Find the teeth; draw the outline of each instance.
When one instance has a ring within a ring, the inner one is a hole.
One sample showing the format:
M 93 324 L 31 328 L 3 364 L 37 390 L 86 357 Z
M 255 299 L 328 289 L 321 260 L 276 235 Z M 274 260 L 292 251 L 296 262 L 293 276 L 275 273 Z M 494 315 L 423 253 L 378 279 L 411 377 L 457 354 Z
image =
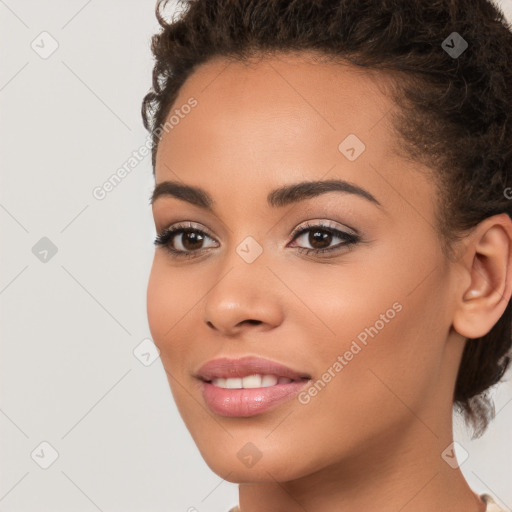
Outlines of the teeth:
M 262 379 L 260 375 L 251 375 L 243 378 L 242 379 L 242 387 L 245 388 L 257 388 L 261 387 L 262 381 Z
M 277 384 L 284 384 L 292 382 L 292 379 L 284 377 L 278 377 L 274 375 L 263 375 L 255 374 L 240 378 L 216 378 L 212 380 L 212 384 L 219 387 L 227 389 L 249 389 L 273 386 Z
M 268 387 L 276 385 L 278 382 L 278 377 L 274 375 L 265 375 L 262 377 L 262 381 L 261 383 L 262 387 Z
M 242 387 L 242 379 L 240 378 L 227 378 L 229 379 L 225 379 L 225 384 L 226 388 L 231 389 L 237 389 Z

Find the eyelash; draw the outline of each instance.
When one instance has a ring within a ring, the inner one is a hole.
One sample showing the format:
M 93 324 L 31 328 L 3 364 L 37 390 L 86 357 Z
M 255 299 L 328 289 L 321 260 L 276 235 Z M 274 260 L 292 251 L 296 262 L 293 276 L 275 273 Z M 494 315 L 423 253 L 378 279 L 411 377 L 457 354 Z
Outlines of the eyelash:
M 333 247 L 320 249 L 310 249 L 297 246 L 298 252 L 308 254 L 314 253 L 315 255 L 338 251 L 343 248 L 349 247 L 356 244 L 360 241 L 360 236 L 355 234 L 345 232 L 327 225 L 306 223 L 303 227 L 294 232 L 292 236 L 292 242 L 305 233 L 315 230 L 326 232 L 345 241 L 338 244 Z M 194 233 L 198 233 L 203 237 L 212 238 L 205 231 L 195 228 L 190 224 L 188 225 L 178 224 L 162 231 L 154 240 L 154 244 L 165 247 L 172 257 L 181 258 L 187 258 L 194 257 L 209 249 L 207 248 L 200 249 L 193 251 L 185 251 L 173 249 L 169 244 L 177 234 Z

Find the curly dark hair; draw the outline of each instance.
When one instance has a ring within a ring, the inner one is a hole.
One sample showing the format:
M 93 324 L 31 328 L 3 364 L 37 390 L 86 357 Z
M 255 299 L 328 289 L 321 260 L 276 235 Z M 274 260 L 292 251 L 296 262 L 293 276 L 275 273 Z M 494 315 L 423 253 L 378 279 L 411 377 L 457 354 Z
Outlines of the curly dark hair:
M 252 57 L 262 57 L 278 52 L 308 52 L 335 62 L 347 62 L 391 77 L 397 113 L 392 115 L 393 126 L 400 138 L 400 152 L 405 157 L 427 165 L 431 169 L 438 192 L 436 216 L 437 230 L 444 253 L 451 258 L 453 245 L 485 218 L 502 213 L 512 216 L 512 204 L 505 190 L 511 185 L 512 163 L 512 30 L 498 6 L 486 0 L 187 0 L 174 19 L 166 22 L 163 12 L 168 0 L 157 0 L 156 15 L 162 30 L 152 37 L 151 49 L 155 58 L 151 89 L 143 99 L 142 112 L 144 126 L 152 135 L 152 162 L 154 171 L 161 130 L 182 85 L 199 65 L 217 57 L 247 62 Z M 500 381 L 509 365 L 512 342 L 512 300 L 504 313 L 487 335 L 466 341 L 453 396 L 454 407 L 473 428 L 473 438 L 481 436 L 494 416 L 494 405 L 488 394 L 489 389 Z M 459 54 L 450 53 L 456 42 L 467 42 L 467 48 Z

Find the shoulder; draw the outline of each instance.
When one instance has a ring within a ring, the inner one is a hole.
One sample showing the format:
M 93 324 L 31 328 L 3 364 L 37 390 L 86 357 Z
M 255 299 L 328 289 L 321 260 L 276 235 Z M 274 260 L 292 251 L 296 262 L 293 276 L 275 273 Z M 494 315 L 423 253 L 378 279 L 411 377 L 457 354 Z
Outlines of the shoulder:
M 228 512 L 240 512 L 240 510 L 238 506 L 238 505 L 234 507 L 229 510 Z
M 486 494 L 482 494 L 480 497 L 487 505 L 485 512 L 505 512 L 504 510 L 500 508 L 493 498 L 490 495 Z M 235 510 L 234 510 L 234 512 L 240 512 Z

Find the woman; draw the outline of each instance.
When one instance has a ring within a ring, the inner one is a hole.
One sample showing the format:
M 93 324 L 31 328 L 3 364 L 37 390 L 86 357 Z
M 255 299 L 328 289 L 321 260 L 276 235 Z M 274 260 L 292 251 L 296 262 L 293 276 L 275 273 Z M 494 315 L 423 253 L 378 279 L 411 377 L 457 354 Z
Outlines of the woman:
M 156 6 L 161 32 L 153 37 L 153 87 L 143 100 L 143 120 L 153 137 L 153 164 L 156 184 L 151 200 L 158 237 L 147 295 L 148 321 L 180 413 L 208 466 L 223 479 L 239 483 L 239 505 L 232 511 L 293 511 L 466 512 L 499 511 L 495 498 L 473 492 L 460 472 L 461 447 L 453 444 L 452 410 L 460 411 L 479 437 L 492 417 L 492 405 L 484 392 L 499 381 L 508 366 L 511 343 L 512 237 L 511 207 L 512 143 L 512 34 L 496 5 L 484 0 L 252 0 L 199 0 L 186 3 L 175 21 L 164 20 L 165 0 Z

